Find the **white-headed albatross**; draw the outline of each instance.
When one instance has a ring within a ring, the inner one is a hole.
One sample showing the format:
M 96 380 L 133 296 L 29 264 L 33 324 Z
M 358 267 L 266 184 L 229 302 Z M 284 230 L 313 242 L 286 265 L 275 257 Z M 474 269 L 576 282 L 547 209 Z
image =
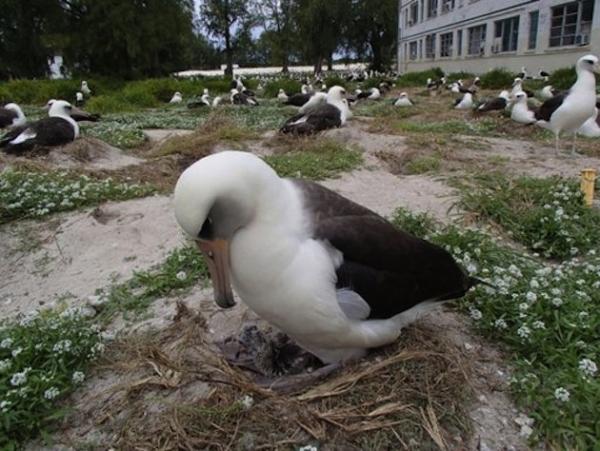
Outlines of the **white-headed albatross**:
M 510 102 L 510 93 L 506 90 L 502 90 L 498 97 L 492 98 L 486 100 L 477 107 L 477 112 L 486 112 L 506 109 Z
M 26 118 L 21 108 L 15 103 L 10 103 L 0 108 L 0 128 L 12 127 L 21 126 L 26 123 Z
M 323 130 L 343 126 L 347 120 L 351 115 L 347 101 L 345 98 L 346 92 L 344 88 L 339 86 L 333 86 L 327 93 L 325 102 L 321 102 L 309 110 L 298 114 L 287 120 L 281 128 L 280 132 L 289 134 L 304 135 L 313 134 Z
M 79 127 L 76 121 L 71 117 L 69 113 L 72 108 L 71 104 L 62 100 L 54 100 L 50 106 L 49 112 L 49 116 L 38 121 L 12 129 L 0 139 L 0 147 L 5 148 L 5 152 L 16 153 L 32 149 L 35 145 L 47 147 L 62 145 L 75 140 L 79 135 Z
M 400 92 L 399 98 L 395 101 L 394 106 L 401 107 L 410 106 L 414 106 L 413 102 L 409 99 L 408 95 L 406 92 L 402 92 L 401 94 Z
M 516 122 L 527 125 L 529 125 L 537 122 L 536 121 L 535 112 L 529 109 L 528 102 L 528 98 L 526 92 L 520 91 L 515 94 L 513 102 L 513 106 L 511 112 L 511 119 Z
M 559 94 L 544 102 L 536 113 L 537 125 L 552 131 L 555 135 L 556 152 L 559 153 L 559 138 L 561 131 L 573 133 L 572 153 L 575 153 L 575 143 L 577 131 L 588 119 L 594 115 L 596 106 L 596 83 L 594 72 L 600 73 L 599 59 L 594 55 L 587 55 L 580 58 L 576 65 L 577 79 L 574 85 L 566 92 Z
M 234 307 L 235 303 L 230 282 L 243 302 L 262 318 L 293 338 L 299 345 L 327 364 L 362 357 L 368 349 L 383 346 L 396 340 L 404 326 L 412 322 L 426 310 L 448 300 L 459 298 L 480 281 L 469 276 L 444 249 L 400 230 L 379 215 L 315 183 L 307 181 L 280 178 L 261 158 L 246 152 L 227 151 L 205 157 L 185 170 L 176 184 L 174 195 L 175 216 L 182 229 L 194 239 L 207 260 L 212 279 L 216 304 L 224 308 Z

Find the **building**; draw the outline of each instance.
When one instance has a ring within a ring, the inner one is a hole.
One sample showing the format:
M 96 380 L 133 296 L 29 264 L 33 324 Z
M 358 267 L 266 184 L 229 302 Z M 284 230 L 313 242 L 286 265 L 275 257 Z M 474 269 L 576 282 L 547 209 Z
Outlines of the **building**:
M 447 72 L 465 71 L 479 74 L 500 66 L 517 73 L 524 65 L 529 73 L 536 74 L 541 69 L 549 71 L 573 65 L 579 57 L 589 53 L 600 54 L 600 0 L 580 0 L 576 1 L 554 0 L 399 0 L 398 72 L 418 71 L 438 66 Z

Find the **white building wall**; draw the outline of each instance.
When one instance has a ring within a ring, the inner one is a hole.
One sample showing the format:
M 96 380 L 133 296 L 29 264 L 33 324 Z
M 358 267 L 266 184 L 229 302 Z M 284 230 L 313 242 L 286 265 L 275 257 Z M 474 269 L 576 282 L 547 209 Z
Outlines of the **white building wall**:
M 402 73 L 410 71 L 417 71 L 438 67 L 447 72 L 465 71 L 475 73 L 483 73 L 491 69 L 502 67 L 517 73 L 523 65 L 532 73 L 537 73 L 539 68 L 549 71 L 573 65 L 579 57 L 589 53 L 600 54 L 600 0 L 594 0 L 594 10 L 589 44 L 563 47 L 550 47 L 551 7 L 573 2 L 566 0 L 455 0 L 455 9 L 442 15 L 442 0 L 438 0 L 437 17 L 427 19 L 427 6 L 430 0 L 399 0 L 398 71 Z M 517 52 L 492 53 L 495 21 L 512 17 L 520 15 Z M 405 42 L 410 50 L 410 42 L 422 40 L 425 46 L 425 36 L 431 33 L 436 33 L 436 55 L 434 59 L 418 58 L 413 61 L 405 51 Z M 468 28 L 486 23 L 487 27 L 484 56 L 471 56 L 467 54 L 468 46 Z M 539 11 L 537 45 L 535 49 L 528 49 L 529 37 L 529 12 Z M 453 56 L 440 58 L 440 34 L 453 31 Z M 406 26 L 405 13 L 415 1 L 419 6 L 419 13 L 424 12 L 424 19 L 420 15 L 416 25 Z M 457 31 L 463 29 L 462 54 L 457 56 Z

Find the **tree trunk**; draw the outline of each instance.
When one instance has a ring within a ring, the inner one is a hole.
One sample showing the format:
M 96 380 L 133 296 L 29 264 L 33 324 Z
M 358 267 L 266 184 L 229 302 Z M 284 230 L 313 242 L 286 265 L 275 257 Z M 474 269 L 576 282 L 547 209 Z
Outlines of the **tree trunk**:
M 314 74 L 317 75 L 321 74 L 322 70 L 322 60 L 323 60 L 322 56 L 319 55 L 316 59 L 314 66 Z
M 283 51 L 282 68 L 282 73 L 287 74 L 289 73 L 289 60 L 288 51 L 286 50 Z
M 373 55 L 373 60 L 372 60 L 370 69 L 374 71 L 384 72 L 383 64 L 384 65 L 383 59 L 382 50 L 380 43 L 375 40 L 370 43 Z
M 327 67 L 328 69 L 326 70 L 330 71 L 333 71 L 333 52 L 329 52 Z
M 231 46 L 231 42 L 229 24 L 225 31 L 225 42 L 226 46 L 225 48 L 226 64 L 226 68 L 224 73 L 225 77 L 233 78 L 233 58 Z

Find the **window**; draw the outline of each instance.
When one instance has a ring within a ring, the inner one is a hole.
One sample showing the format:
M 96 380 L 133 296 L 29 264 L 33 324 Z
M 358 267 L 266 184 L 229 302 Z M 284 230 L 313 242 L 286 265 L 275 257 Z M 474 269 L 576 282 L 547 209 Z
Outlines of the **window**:
M 435 34 L 430 34 L 425 37 L 425 57 L 428 58 L 434 58 L 435 56 L 436 38 L 435 40 L 436 36 Z
M 423 60 L 423 40 L 421 39 L 417 42 L 419 42 L 419 59 Z
M 414 3 L 410 5 L 410 13 L 409 26 L 412 25 L 416 24 L 418 20 L 418 2 L 415 1 Z
M 458 30 L 457 33 L 457 55 L 460 56 L 462 55 L 463 37 L 463 32 L 462 30 Z
M 472 27 L 468 29 L 468 55 L 478 55 L 480 56 L 485 54 L 486 25 L 479 25 L 481 26 Z
M 427 2 L 428 18 L 432 18 L 437 16 L 438 0 L 427 0 Z
M 451 31 L 450 33 L 442 34 L 440 36 L 440 57 L 452 57 L 453 34 Z
M 594 6 L 594 0 L 584 0 L 582 1 L 568 3 L 552 8 L 550 36 L 550 47 L 555 47 L 573 45 L 584 45 L 589 43 L 589 36 L 591 28 Z
M 495 30 L 493 52 L 504 52 L 515 51 L 517 50 L 518 40 L 519 16 L 495 22 Z
M 539 19 L 539 11 L 534 11 L 529 14 L 529 30 L 528 49 L 535 49 L 537 46 L 537 39 Z
M 414 41 L 410 43 L 410 60 L 416 60 L 417 58 L 417 43 L 418 42 Z
M 442 6 L 441 13 L 443 14 L 447 13 L 451 11 L 455 8 L 455 0 L 442 0 Z

